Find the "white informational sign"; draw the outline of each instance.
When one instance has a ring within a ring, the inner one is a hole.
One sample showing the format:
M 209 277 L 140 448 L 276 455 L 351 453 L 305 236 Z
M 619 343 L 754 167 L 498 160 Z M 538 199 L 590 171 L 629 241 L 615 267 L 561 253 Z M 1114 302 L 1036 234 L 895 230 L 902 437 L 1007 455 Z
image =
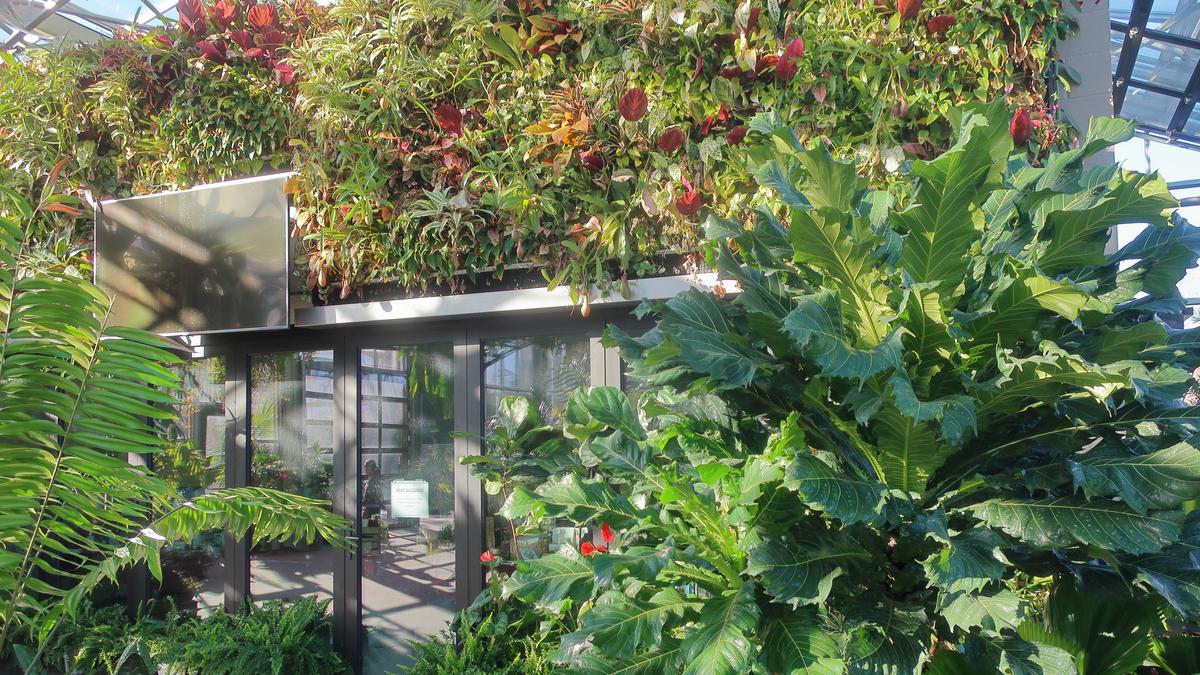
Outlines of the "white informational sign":
M 417 480 L 392 480 L 390 489 L 391 517 L 396 518 L 429 518 L 429 485 L 427 481 Z

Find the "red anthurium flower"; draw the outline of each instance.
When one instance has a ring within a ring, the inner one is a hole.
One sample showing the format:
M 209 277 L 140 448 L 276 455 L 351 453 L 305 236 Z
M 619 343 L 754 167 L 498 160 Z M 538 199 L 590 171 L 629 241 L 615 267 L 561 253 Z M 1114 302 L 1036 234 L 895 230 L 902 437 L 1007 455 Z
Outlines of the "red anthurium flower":
M 294 69 L 291 65 L 282 61 L 274 63 L 274 75 L 276 80 L 281 84 L 286 86 L 292 84 L 295 78 Z
M 496 557 L 490 549 L 483 552 L 480 556 L 480 561 L 483 563 L 491 563 L 496 561 Z
M 245 54 L 244 54 L 246 58 L 256 59 L 265 56 L 267 52 L 261 48 L 256 47 L 246 50 Z
M 615 535 L 609 525 L 606 523 L 601 525 L 601 535 L 602 539 L 607 546 L 615 540 Z
M 719 109 L 718 113 L 716 117 L 717 122 L 723 123 L 729 120 L 731 112 L 728 106 L 723 104 Z
M 168 48 L 172 48 L 174 45 L 173 41 L 166 35 L 162 33 L 158 33 L 153 36 L 155 40 L 162 45 Z
M 701 208 L 703 204 L 703 199 L 700 193 L 693 189 L 689 189 L 686 193 L 679 197 L 675 201 L 675 205 L 680 214 L 685 217 L 689 217 L 696 214 Z
M 704 63 L 703 56 L 702 52 L 697 55 L 695 66 L 693 73 L 693 80 L 699 77 L 702 71 Z
M 744 126 L 736 126 L 728 132 L 726 136 L 727 142 L 731 145 L 738 145 L 742 143 L 748 131 L 748 129 Z
M 663 132 L 657 140 L 657 144 L 660 150 L 668 154 L 674 154 L 684 144 L 685 140 L 684 134 L 678 127 L 672 127 Z
M 903 22 L 911 20 L 917 17 L 921 9 L 923 0 L 897 0 L 897 9 Z
M 582 165 L 589 171 L 593 173 L 598 173 L 605 168 L 606 162 L 602 155 L 598 152 L 594 150 L 586 150 L 579 153 L 578 157 Z
M 201 0 L 180 0 L 176 6 L 178 16 L 182 28 L 193 37 L 199 37 L 204 34 L 206 30 L 205 13 Z
M 804 43 L 802 38 L 797 37 L 788 43 L 775 66 L 775 74 L 778 80 L 789 81 L 794 78 L 798 68 L 798 60 L 803 57 L 804 51 Z
M 227 30 L 236 16 L 237 10 L 235 6 L 228 0 L 220 0 L 208 8 L 208 18 L 222 31 Z
M 1010 134 L 1016 147 L 1020 147 L 1026 145 L 1030 139 L 1032 128 L 1032 123 L 1030 114 L 1028 110 L 1024 108 L 1020 108 L 1015 111 L 1010 124 Z
M 279 18 L 276 10 L 273 5 L 265 4 L 255 4 L 247 11 L 247 21 L 251 27 L 260 32 L 277 25 Z
M 434 112 L 435 121 L 443 131 L 455 137 L 461 136 L 463 132 L 463 119 L 462 112 L 452 104 L 447 102 L 440 105 Z
M 248 30 L 235 30 L 230 33 L 230 37 L 231 41 L 245 51 L 254 48 L 254 41 L 252 36 Z
M 582 555 L 586 557 L 593 555 L 596 551 L 596 547 L 589 541 L 584 541 L 580 547 L 580 551 Z
M 715 121 L 715 117 L 712 115 L 707 115 L 702 122 L 699 129 L 700 135 L 706 137 L 710 134 L 712 127 Z
M 621 116 L 626 120 L 632 122 L 636 122 L 646 115 L 648 104 L 648 99 L 643 89 L 636 87 L 627 91 L 621 98 L 619 102 L 618 107 Z
M 930 19 L 926 24 L 927 32 L 931 35 L 941 34 L 957 23 L 956 17 L 950 15 L 939 15 Z
M 269 29 L 262 32 L 258 37 L 256 41 L 258 45 L 268 52 L 276 50 L 284 45 L 287 39 L 283 33 L 277 30 Z
M 720 76 L 727 79 L 733 79 L 739 77 L 743 74 L 743 70 L 740 67 L 735 66 L 731 67 L 725 68 L 718 72 Z
M 227 53 L 225 43 L 219 39 L 213 40 L 204 40 L 197 42 L 197 46 L 201 50 L 204 59 L 216 63 L 223 64 L 227 62 Z

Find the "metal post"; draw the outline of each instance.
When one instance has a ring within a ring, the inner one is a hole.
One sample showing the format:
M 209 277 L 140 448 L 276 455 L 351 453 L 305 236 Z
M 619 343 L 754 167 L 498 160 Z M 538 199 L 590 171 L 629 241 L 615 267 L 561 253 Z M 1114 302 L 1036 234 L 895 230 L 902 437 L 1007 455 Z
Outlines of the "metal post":
M 248 485 L 250 472 L 249 421 L 249 393 L 248 358 L 244 348 L 235 345 L 225 352 L 226 366 L 226 487 L 243 487 Z M 247 539 L 238 539 L 226 533 L 224 555 L 226 576 L 224 593 L 225 607 L 228 612 L 239 612 L 246 599 L 250 596 L 249 543 Z
M 335 439 L 332 500 L 334 513 L 351 521 L 351 535 L 356 546 L 340 555 L 333 571 L 333 621 L 335 645 L 348 660 L 355 673 L 361 673 L 364 644 L 361 615 L 361 550 L 360 546 L 361 522 L 359 505 L 358 448 L 358 404 L 359 360 L 357 350 L 344 338 L 338 341 L 334 349 L 334 377 Z

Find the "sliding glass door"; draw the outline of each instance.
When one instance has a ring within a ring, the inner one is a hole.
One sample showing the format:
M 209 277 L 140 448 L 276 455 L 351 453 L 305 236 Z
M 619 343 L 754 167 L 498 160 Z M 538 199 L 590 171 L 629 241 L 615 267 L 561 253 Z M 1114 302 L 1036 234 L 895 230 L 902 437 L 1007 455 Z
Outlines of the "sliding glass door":
M 455 542 L 454 355 L 451 343 L 428 344 L 361 350 L 359 354 L 359 442 L 361 582 L 362 621 L 366 630 L 365 671 L 369 673 L 392 673 L 409 658 L 409 641 L 422 639 L 445 629 L 456 613 Z

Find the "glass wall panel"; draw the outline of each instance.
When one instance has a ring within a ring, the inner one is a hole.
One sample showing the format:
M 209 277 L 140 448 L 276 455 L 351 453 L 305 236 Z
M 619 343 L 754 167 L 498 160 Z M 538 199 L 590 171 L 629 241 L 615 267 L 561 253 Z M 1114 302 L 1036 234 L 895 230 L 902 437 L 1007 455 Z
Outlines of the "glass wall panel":
M 251 485 L 273 488 L 315 499 L 332 500 L 333 449 L 335 408 L 333 397 L 333 351 L 309 351 L 253 355 L 250 362 L 250 413 Z M 251 552 L 251 595 L 256 600 L 291 599 L 314 594 L 323 599 L 332 598 L 332 570 L 341 553 L 325 542 L 318 541 L 311 545 L 290 545 L 269 541 L 258 544 Z
M 360 353 L 360 440 L 362 588 L 363 622 L 367 629 L 366 673 L 394 673 L 409 657 L 409 640 L 418 640 L 445 629 L 456 613 L 454 519 L 455 494 L 453 346 L 449 343 L 365 350 Z
M 502 400 L 508 396 L 526 396 L 536 406 L 546 423 L 556 425 L 561 422 L 569 395 L 575 388 L 588 385 L 590 380 L 590 345 L 587 337 L 546 336 L 484 341 L 482 352 L 484 370 L 483 393 L 485 432 L 493 422 Z M 535 558 L 556 550 L 565 543 L 578 545 L 580 532 L 565 521 L 546 521 L 539 533 L 516 535 L 507 520 L 496 515 L 507 495 L 499 494 L 486 496 L 485 517 L 485 547 L 507 560 Z
M 163 431 L 167 442 L 165 450 L 152 458 L 152 466 L 158 476 L 175 486 L 185 498 L 195 497 L 225 486 L 225 361 L 218 356 L 185 362 L 175 370 L 181 379 L 177 417 Z M 163 579 L 161 583 L 151 580 L 157 597 L 170 597 L 178 609 L 206 614 L 223 604 L 224 577 L 223 556 L 224 534 L 215 532 L 199 535 L 190 542 L 170 544 L 162 552 Z

